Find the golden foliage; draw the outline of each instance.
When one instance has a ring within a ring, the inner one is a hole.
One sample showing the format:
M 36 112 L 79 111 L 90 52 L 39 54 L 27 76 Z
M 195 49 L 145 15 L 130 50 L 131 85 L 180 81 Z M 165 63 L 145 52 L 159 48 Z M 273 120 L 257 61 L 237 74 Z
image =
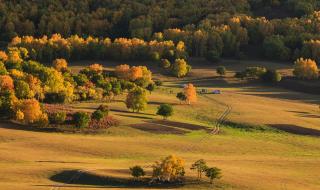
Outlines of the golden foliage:
M 317 65 L 315 61 L 310 59 L 305 59 L 301 58 L 297 60 L 296 60 L 294 64 L 294 75 L 298 77 L 298 78 L 305 79 L 317 79 L 319 75 L 319 73 Z
M 0 51 L 0 61 L 5 62 L 8 60 L 8 56 L 7 55 L 4 51 Z
M 10 76 L 6 75 L 2 75 L 1 77 L 0 75 L 0 91 L 4 91 L 8 90 L 10 91 L 14 90 L 14 84 L 13 80 Z
M 25 99 L 27 100 L 23 100 L 19 101 L 18 105 L 16 105 L 16 115 L 20 115 L 21 116 L 22 114 L 24 115 L 23 120 L 24 122 L 29 124 L 34 123 L 41 119 L 42 118 L 44 114 L 41 109 L 40 103 L 37 100 L 33 99 Z M 19 112 L 20 112 L 22 113 L 18 113 Z
M 178 157 L 174 155 L 171 155 L 167 157 L 160 162 L 156 162 L 154 166 L 153 164 L 153 175 L 154 179 L 157 179 L 161 181 L 173 181 L 177 180 L 181 177 L 184 176 L 185 172 L 184 168 L 185 162 L 183 159 Z
M 67 68 L 68 64 L 66 60 L 64 59 L 55 59 L 53 62 L 53 66 L 56 70 L 62 72 L 60 71 L 65 71 Z
M 187 99 L 186 102 L 187 100 L 188 104 L 194 103 L 197 102 L 197 94 L 196 89 L 193 84 L 190 83 L 188 84 L 184 87 L 184 93 Z
M 124 79 L 128 79 L 129 76 L 130 66 L 126 64 L 121 64 L 123 65 L 119 65 L 115 67 L 115 74 L 116 74 L 118 78 Z
M 103 66 L 99 64 L 96 63 L 91 65 L 89 67 L 90 72 L 91 71 L 95 71 L 93 72 L 101 73 L 103 70 Z

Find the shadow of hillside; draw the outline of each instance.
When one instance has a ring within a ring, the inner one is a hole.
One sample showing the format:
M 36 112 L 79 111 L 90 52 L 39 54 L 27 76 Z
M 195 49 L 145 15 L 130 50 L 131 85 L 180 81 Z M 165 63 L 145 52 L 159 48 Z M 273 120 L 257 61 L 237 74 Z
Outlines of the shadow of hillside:
M 270 124 L 269 126 L 285 132 L 298 135 L 303 135 L 307 136 L 320 137 L 320 130 L 312 129 L 290 124 Z

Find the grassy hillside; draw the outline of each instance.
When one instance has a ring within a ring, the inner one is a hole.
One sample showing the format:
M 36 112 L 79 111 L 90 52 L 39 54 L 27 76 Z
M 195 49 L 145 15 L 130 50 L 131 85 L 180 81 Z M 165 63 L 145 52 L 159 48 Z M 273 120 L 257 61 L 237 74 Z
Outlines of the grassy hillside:
M 142 113 L 132 113 L 127 111 L 122 97 L 118 97 L 114 102 L 110 103 L 111 115 L 121 120 L 121 126 L 109 128 L 105 133 L 97 134 L 74 134 L 42 132 L 5 123 L 0 123 L 0 164 L 3 174 L 0 178 L 0 187 L 6 189 L 99 189 L 108 187 L 119 188 L 130 188 L 130 186 L 121 185 L 112 179 L 129 179 L 128 167 L 138 164 L 145 166 L 149 172 L 150 166 L 155 161 L 170 154 L 176 154 L 186 160 L 186 177 L 190 179 L 195 178 L 196 173 L 189 170 L 192 163 L 201 158 L 207 160 L 208 164 L 222 168 L 223 178 L 215 183 L 214 189 L 232 189 L 243 190 L 252 189 L 267 190 L 272 189 L 315 190 L 320 188 L 318 177 L 320 169 L 320 149 L 319 136 L 310 136 L 291 134 L 296 132 L 292 130 L 283 131 L 266 125 L 275 127 L 285 125 L 292 129 L 303 128 L 319 130 L 319 112 L 317 104 L 320 100 L 319 96 L 293 92 L 278 88 L 266 87 L 256 83 L 248 83 L 236 80 L 232 77 L 232 72 L 240 68 L 233 61 L 225 61 L 229 72 L 226 78 L 221 78 L 217 76 L 212 66 L 198 64 L 189 77 L 183 80 L 178 80 L 155 73 L 156 77 L 166 81 L 162 87 L 149 95 L 149 104 L 147 110 Z M 199 96 L 198 103 L 190 106 L 186 105 L 180 105 L 174 94 L 182 89 L 181 85 L 189 81 L 193 83 L 200 88 L 221 89 L 222 95 L 205 95 Z M 175 115 L 167 122 L 161 121 L 159 117 L 155 115 L 156 109 L 160 103 L 169 103 L 174 105 Z M 219 135 L 211 135 L 207 132 L 215 128 L 215 122 L 226 109 L 226 105 L 232 106 L 232 110 L 228 118 L 230 124 L 222 125 Z M 89 111 L 98 106 L 96 102 L 87 102 L 67 105 L 73 109 Z M 182 189 L 212 189 L 208 182 L 200 185 L 190 184 L 180 187 Z M 288 66 L 272 63 L 284 72 L 288 72 Z M 85 63 L 74 63 L 74 71 Z M 77 170 L 84 170 L 83 174 L 79 176 Z M 247 62 L 244 64 L 253 65 L 258 62 Z M 108 67 L 114 63 L 103 63 Z M 62 184 L 61 188 L 53 186 Z M 245 124 L 232 124 L 230 123 L 247 123 Z M 71 181 L 75 184 L 65 184 Z

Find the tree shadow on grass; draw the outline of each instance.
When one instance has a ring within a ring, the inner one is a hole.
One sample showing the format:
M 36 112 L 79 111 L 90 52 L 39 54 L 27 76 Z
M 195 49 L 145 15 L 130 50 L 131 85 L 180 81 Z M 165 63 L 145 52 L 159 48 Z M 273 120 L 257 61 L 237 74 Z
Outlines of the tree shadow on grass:
M 299 111 L 289 111 L 287 112 L 295 113 L 298 115 L 296 116 L 311 118 L 320 118 L 320 115 L 313 114 L 309 112 Z
M 149 179 L 145 178 L 139 181 L 135 181 L 131 179 L 118 177 L 106 176 L 96 174 L 88 172 L 76 170 L 65 170 L 50 177 L 50 180 L 57 182 L 66 184 L 81 185 L 87 185 L 96 186 L 99 188 L 103 188 L 101 187 L 108 188 L 146 188 L 163 189 L 167 189 L 178 188 L 184 186 L 184 184 L 182 183 L 159 184 L 149 184 Z M 68 187 L 68 185 L 65 186 Z M 62 187 L 64 186 L 63 184 Z
M 143 119 L 150 120 L 154 118 L 142 116 L 132 115 L 117 114 L 116 114 L 115 115 L 123 117 L 127 117 L 139 119 Z
M 110 109 L 110 111 L 115 112 L 125 113 L 136 114 L 144 115 L 155 116 L 155 114 L 144 113 L 140 112 L 134 112 L 126 110 L 114 109 Z
M 41 128 L 37 127 L 29 126 L 24 125 L 15 123 L 8 121 L 0 121 L 0 128 L 9 129 L 19 130 L 28 131 L 39 132 L 43 132 L 52 133 L 60 132 L 62 131 L 57 128 L 50 128 L 52 127 Z

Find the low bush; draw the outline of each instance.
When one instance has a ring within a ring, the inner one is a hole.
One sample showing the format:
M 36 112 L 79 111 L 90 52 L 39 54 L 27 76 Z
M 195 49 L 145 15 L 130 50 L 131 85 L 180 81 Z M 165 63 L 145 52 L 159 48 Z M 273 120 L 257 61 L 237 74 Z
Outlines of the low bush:
M 90 118 L 89 114 L 88 114 L 84 112 L 78 112 L 74 114 L 73 117 L 73 122 L 75 125 L 75 127 L 80 128 L 85 128 L 89 126 Z

